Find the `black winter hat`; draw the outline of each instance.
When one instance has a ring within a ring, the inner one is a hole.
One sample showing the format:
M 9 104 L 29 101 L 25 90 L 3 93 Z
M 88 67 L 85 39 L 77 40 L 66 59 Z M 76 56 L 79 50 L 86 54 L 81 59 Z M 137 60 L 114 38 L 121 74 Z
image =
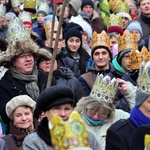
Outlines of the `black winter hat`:
M 84 6 L 89 5 L 94 9 L 94 5 L 92 0 L 83 0 L 81 6 L 81 10 L 82 10 Z
M 73 93 L 70 88 L 69 88 L 65 86 L 53 85 L 55 86 L 52 86 L 48 88 L 41 92 L 41 93 L 37 101 L 37 108 L 40 110 L 45 112 L 54 106 L 61 104 L 67 103 L 71 103 L 73 105 L 75 102 L 74 98 Z

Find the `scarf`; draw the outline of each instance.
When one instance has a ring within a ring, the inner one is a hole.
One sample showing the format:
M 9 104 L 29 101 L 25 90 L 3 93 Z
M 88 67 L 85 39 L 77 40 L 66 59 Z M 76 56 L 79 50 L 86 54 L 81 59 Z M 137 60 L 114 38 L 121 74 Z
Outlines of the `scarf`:
M 130 119 L 133 124 L 138 127 L 142 125 L 149 124 L 150 124 L 150 118 L 147 117 L 135 106 L 132 110 L 130 114 Z
M 38 80 L 38 70 L 36 66 L 34 66 L 32 75 L 25 75 L 18 72 L 16 70 L 12 65 L 10 68 L 10 71 L 12 75 L 15 79 L 18 79 L 21 83 L 25 84 L 25 88 L 30 97 L 34 100 L 37 101 L 37 99 L 39 95 L 39 88 L 37 84 Z
M 150 24 L 150 17 L 144 16 L 141 12 L 141 17 L 144 23 L 146 24 Z

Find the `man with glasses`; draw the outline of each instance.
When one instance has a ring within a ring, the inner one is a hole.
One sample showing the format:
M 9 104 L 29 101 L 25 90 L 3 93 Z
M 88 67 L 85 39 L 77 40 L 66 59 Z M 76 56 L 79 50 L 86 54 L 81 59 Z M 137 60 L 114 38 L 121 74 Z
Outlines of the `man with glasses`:
M 50 136 L 50 131 L 48 131 L 52 128 L 51 121 L 51 120 L 54 114 L 55 114 L 61 117 L 63 121 L 67 121 L 68 120 L 70 115 L 73 110 L 73 106 L 75 102 L 73 98 L 73 92 L 68 88 L 69 87 L 56 85 L 46 89 L 42 92 L 41 93 L 38 99 L 37 104 L 38 109 L 39 109 L 44 112 L 45 116 L 41 121 L 36 133 L 31 134 L 27 136 L 23 143 L 23 149 L 29 150 L 33 149 L 46 150 L 51 148 L 52 147 L 51 138 L 54 138 Z M 97 141 L 93 135 L 94 134 L 88 133 L 91 147 L 94 150 L 100 150 L 100 148 L 97 142 Z

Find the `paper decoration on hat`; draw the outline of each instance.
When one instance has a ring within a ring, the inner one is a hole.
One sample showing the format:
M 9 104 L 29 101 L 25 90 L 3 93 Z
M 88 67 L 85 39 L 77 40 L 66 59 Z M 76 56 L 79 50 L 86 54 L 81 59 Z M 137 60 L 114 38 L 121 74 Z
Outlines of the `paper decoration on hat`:
M 29 12 L 23 11 L 24 12 L 20 12 L 18 18 L 23 22 L 31 22 L 32 24 L 32 21 L 31 16 Z
M 150 53 L 146 47 L 144 46 L 143 45 L 141 52 L 144 63 L 148 63 L 146 62 L 150 61 Z
M 4 16 L 6 12 L 6 7 L 2 4 L 0 4 L 0 16 Z
M 14 44 L 17 40 L 26 39 L 30 38 L 30 34 L 29 32 L 20 20 L 20 19 L 16 17 L 13 21 L 12 19 L 9 25 L 9 27 L 7 33 L 7 40 L 9 44 Z
M 116 14 L 111 14 L 108 20 L 108 28 L 112 26 L 118 26 L 122 28 L 123 23 L 122 22 L 122 18 L 119 16 L 114 15 Z
M 11 0 L 12 7 L 16 7 L 21 5 L 21 1 L 19 0 Z
M 24 0 L 24 9 L 32 9 L 36 10 L 36 0 Z
M 132 49 L 130 53 L 130 68 L 131 70 L 135 70 L 139 69 L 142 61 L 142 53 L 137 50 L 133 49 Z
M 50 9 L 49 5 L 45 2 L 41 2 L 40 6 L 39 7 L 38 11 L 43 11 L 47 13 L 45 14 L 49 14 Z
M 136 40 L 136 36 L 135 33 L 131 33 L 127 30 L 125 30 L 122 36 L 120 34 L 118 38 L 118 43 L 119 47 L 118 48 L 118 52 L 122 52 L 121 51 L 131 48 L 132 50 L 133 48 L 137 50 L 138 48 L 138 44 Z
M 150 61 L 149 61 L 145 64 L 143 61 L 141 64 L 141 68 L 140 66 L 139 73 L 137 83 L 137 90 L 143 92 L 141 93 L 145 93 L 150 94 Z
M 119 2 L 122 2 L 122 0 L 109 0 L 108 5 L 109 3 L 109 9 L 113 12 L 115 13 L 116 7 Z
M 98 46 L 104 46 L 110 48 L 110 38 L 104 30 L 99 34 L 94 31 L 94 32 L 92 36 L 92 49 Z
M 52 139 L 52 143 L 54 150 L 62 150 L 71 149 L 77 147 L 90 147 L 88 135 L 86 129 L 86 127 L 82 119 L 79 114 L 75 111 L 73 111 L 70 116 L 68 120 L 69 121 L 63 121 L 62 118 L 56 115 L 53 116 L 51 121 L 52 127 L 50 130 L 51 137 L 53 137 Z
M 128 13 L 129 15 L 129 7 L 127 2 L 118 2 L 116 8 L 116 14 L 122 12 Z
M 109 76 L 105 76 L 104 78 L 103 74 L 99 74 L 101 75 L 98 75 L 91 91 L 90 96 L 95 98 L 99 100 L 100 101 L 104 101 L 112 103 L 114 100 L 118 87 L 118 83 L 117 79 L 113 78 L 112 80 Z
M 39 8 L 40 5 L 43 1 L 44 0 L 36 0 L 36 6 L 38 6 Z

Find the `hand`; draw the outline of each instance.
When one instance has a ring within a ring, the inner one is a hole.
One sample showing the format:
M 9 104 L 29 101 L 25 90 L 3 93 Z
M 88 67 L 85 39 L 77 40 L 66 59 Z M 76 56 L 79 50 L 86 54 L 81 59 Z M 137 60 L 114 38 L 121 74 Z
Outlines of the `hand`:
M 128 85 L 126 81 L 119 78 L 117 78 L 119 84 L 118 85 L 118 90 L 122 92 L 126 92 L 126 91 L 128 87 Z

